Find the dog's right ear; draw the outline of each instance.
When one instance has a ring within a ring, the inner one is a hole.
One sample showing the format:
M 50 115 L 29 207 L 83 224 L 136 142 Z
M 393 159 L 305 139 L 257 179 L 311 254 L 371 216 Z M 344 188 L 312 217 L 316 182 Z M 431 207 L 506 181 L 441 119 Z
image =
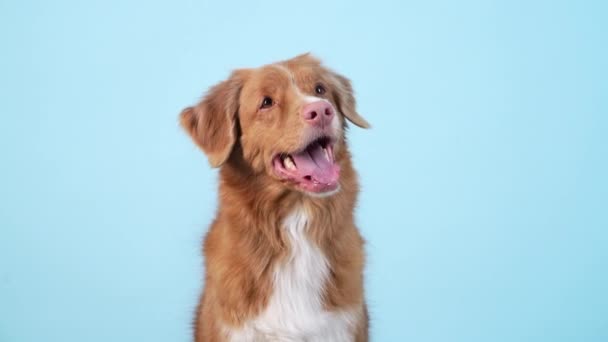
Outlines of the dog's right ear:
M 212 167 L 219 167 L 227 160 L 231 153 L 237 138 L 237 115 L 239 108 L 239 97 L 247 72 L 243 70 L 237 70 L 226 80 L 212 87 L 197 106 L 185 108 L 180 115 L 180 122 L 183 128 L 189 133 L 193 140 L 206 154 Z

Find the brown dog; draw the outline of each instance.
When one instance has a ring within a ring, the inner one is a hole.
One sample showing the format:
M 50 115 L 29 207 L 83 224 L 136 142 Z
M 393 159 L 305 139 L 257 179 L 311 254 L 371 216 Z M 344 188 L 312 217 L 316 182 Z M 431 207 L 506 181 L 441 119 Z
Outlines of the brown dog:
M 289 60 L 253 69 L 237 70 L 226 80 L 213 87 L 198 105 L 184 109 L 181 115 L 181 124 L 207 156 L 212 167 L 220 167 L 219 204 L 217 215 L 205 239 L 204 248 L 206 272 L 204 293 L 199 304 L 195 324 L 195 338 L 197 342 L 228 341 L 368 341 L 368 320 L 363 290 L 363 274 L 364 260 L 363 241 L 354 223 L 353 213 L 358 193 L 357 177 L 352 165 L 344 134 L 347 120 L 365 129 L 370 126 L 356 111 L 352 87 L 347 79 L 322 66 L 318 60 L 307 54 Z

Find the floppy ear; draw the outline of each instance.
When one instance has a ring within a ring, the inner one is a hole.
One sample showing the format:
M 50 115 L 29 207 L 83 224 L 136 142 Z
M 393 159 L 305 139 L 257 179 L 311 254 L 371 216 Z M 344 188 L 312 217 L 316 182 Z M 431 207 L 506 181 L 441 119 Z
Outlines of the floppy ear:
M 243 82 L 243 72 L 235 71 L 228 79 L 212 87 L 207 93 L 199 104 L 193 107 L 188 107 L 183 110 L 180 115 L 180 122 L 183 128 L 189 133 L 193 140 L 204 152 L 207 156 L 212 167 L 219 167 L 227 160 L 232 150 L 237 137 L 237 127 L 236 123 L 239 106 L 239 97 Z
M 337 86 L 336 97 L 336 101 L 340 111 L 349 121 L 362 128 L 370 128 L 371 126 L 364 118 L 357 113 L 356 108 L 356 103 L 352 86 L 350 80 L 343 76 L 336 73 L 333 73 Z

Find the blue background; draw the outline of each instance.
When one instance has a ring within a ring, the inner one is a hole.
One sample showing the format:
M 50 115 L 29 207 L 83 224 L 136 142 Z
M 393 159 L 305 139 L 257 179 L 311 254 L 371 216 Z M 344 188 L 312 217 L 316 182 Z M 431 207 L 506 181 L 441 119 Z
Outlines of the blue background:
M 351 129 L 350 140 L 363 186 L 357 220 L 368 243 L 367 291 L 374 341 L 608 341 L 608 19 L 608 4 L 602 1 L 534 1 L 316 2 L 86 1 L 2 1 L 0 5 L 1 68 L 0 83 L 0 341 L 190 341 L 192 313 L 202 284 L 200 240 L 216 208 L 216 173 L 177 125 L 178 112 L 236 67 L 255 66 L 310 51 L 353 80 L 362 114 L 374 125 L 372 130 Z

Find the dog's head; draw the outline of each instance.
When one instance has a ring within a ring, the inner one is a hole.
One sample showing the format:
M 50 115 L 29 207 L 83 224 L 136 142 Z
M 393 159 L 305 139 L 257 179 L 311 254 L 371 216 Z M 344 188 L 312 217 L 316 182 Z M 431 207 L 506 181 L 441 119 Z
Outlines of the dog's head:
M 181 124 L 205 153 L 213 167 L 219 167 L 227 161 L 238 145 L 244 160 L 254 172 L 264 174 L 292 189 L 317 194 L 330 193 L 338 189 L 341 159 L 345 157 L 344 138 L 345 119 L 365 129 L 370 125 L 356 111 L 352 87 L 348 79 L 322 66 L 320 62 L 308 53 L 286 61 L 268 65 L 255 69 L 245 69 L 234 71 L 228 79 L 211 88 L 198 105 L 184 109 L 181 114 Z

